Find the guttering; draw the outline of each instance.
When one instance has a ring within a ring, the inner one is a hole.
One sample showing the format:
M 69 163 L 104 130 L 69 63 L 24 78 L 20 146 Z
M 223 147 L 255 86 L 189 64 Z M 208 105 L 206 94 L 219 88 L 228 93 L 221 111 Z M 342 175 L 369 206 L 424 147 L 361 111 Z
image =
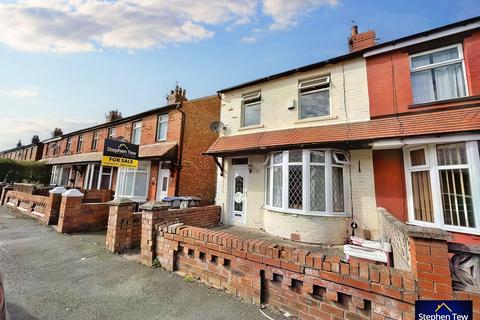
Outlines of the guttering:
M 466 20 L 462 22 L 457 23 L 434 29 L 410 36 L 409 36 L 385 43 L 371 48 L 369 48 L 374 50 L 369 50 L 363 54 L 364 58 L 376 55 L 425 42 L 472 30 L 480 28 L 480 22 L 478 16 L 477 18 Z
M 183 106 L 183 102 L 179 102 L 181 103 L 177 103 L 176 108 L 182 115 L 181 124 L 181 128 L 179 146 L 178 156 L 177 163 L 177 171 L 175 191 L 175 196 L 178 196 L 179 194 L 180 179 L 180 175 L 182 168 L 183 151 L 184 141 L 184 134 L 185 128 L 186 116 L 185 112 L 181 109 Z

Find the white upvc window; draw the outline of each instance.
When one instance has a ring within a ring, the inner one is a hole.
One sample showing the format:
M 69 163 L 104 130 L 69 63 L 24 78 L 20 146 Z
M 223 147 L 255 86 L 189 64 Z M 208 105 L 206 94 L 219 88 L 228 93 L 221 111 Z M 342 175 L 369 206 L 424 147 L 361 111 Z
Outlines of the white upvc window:
M 83 135 L 79 135 L 78 139 L 77 148 L 77 153 L 80 153 L 81 152 L 83 147 L 84 137 Z
M 108 139 L 114 139 L 116 136 L 116 128 L 114 127 L 112 127 L 108 129 Z
M 139 162 L 138 169 L 122 168 L 118 168 L 118 174 L 116 192 L 116 197 L 124 197 L 129 198 L 136 201 L 143 202 L 147 200 L 148 194 L 148 185 L 150 170 L 150 162 L 145 162 L 141 161 L 143 162 Z
M 93 133 L 93 136 L 91 148 L 92 151 L 96 151 L 98 143 L 99 136 L 99 132 L 97 131 Z
M 168 123 L 168 114 L 162 114 L 158 116 L 157 133 L 157 141 L 164 141 L 167 139 Z
M 316 215 L 344 215 L 350 213 L 349 200 L 349 158 L 347 153 L 339 150 L 325 149 L 298 149 L 287 151 L 272 152 L 266 162 L 265 205 L 267 209 L 290 213 Z
M 413 224 L 440 228 L 451 231 L 480 234 L 480 172 L 479 145 L 478 141 L 462 141 L 453 143 L 441 144 L 428 144 L 404 149 L 405 170 L 406 174 L 409 221 Z
M 261 121 L 261 91 L 244 95 L 243 94 L 242 101 L 242 109 L 241 126 L 244 127 L 252 126 L 256 125 L 260 125 Z
M 67 138 L 66 146 L 65 150 L 67 151 L 71 151 L 72 139 L 73 138 Z
M 69 166 L 53 166 L 52 169 L 50 184 L 52 185 L 61 186 L 68 186 L 69 184 L 70 177 L 72 173 L 72 168 Z
M 323 76 L 323 77 L 302 81 L 300 82 L 298 87 L 299 93 L 299 118 L 304 119 L 331 115 L 330 94 L 330 76 Z
M 141 135 L 142 125 L 142 121 L 136 121 L 138 122 L 134 122 L 132 126 L 132 136 L 131 143 L 139 145 L 141 141 Z
M 462 46 L 459 44 L 454 45 L 441 48 L 416 54 L 410 56 L 410 64 L 413 99 L 413 103 L 423 103 L 455 98 L 463 97 L 468 95 L 466 83 L 465 69 Z

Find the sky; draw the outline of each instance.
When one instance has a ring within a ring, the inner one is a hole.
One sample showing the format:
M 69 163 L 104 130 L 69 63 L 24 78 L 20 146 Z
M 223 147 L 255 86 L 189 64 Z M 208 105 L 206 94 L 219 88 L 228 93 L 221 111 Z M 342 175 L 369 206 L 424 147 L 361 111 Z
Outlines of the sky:
M 478 0 L 406 0 L 400 1 L 360 0 L 82 0 L 0 0 L 0 136 L 0 150 L 14 147 L 19 139 L 27 145 L 35 133 L 43 140 L 50 137 L 54 127 L 61 127 L 64 133 L 103 122 L 107 110 L 118 109 L 126 116 L 164 105 L 166 95 L 177 83 L 186 89 L 189 99 L 215 94 L 220 89 L 268 75 L 347 53 L 347 40 L 352 24 L 358 24 L 360 32 L 374 28 L 380 43 L 479 15 L 480 4 Z

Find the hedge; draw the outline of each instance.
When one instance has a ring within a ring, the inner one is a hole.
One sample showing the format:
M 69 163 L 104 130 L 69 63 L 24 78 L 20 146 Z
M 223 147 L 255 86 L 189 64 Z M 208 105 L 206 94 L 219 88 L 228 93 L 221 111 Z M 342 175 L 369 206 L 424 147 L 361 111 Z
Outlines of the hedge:
M 22 182 L 40 184 L 49 184 L 50 180 L 51 171 L 51 167 L 47 166 L 45 162 L 33 161 L 17 161 L 10 159 L 0 158 L 0 182 L 7 182 L 11 183 L 16 182 Z

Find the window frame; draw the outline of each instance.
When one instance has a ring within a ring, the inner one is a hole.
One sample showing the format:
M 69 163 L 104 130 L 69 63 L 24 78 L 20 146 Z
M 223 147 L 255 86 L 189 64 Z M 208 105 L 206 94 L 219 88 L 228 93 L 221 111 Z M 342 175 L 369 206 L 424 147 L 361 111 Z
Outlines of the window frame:
M 162 114 L 158 114 L 157 118 L 156 137 L 156 141 L 160 142 L 163 141 L 167 141 L 168 137 L 168 131 L 169 115 L 168 113 L 164 113 Z M 160 136 L 160 125 L 166 123 L 165 138 L 161 139 L 160 140 L 159 134 Z M 161 116 L 162 117 L 165 116 L 166 118 L 166 120 L 161 120 Z
M 474 195 L 480 195 L 480 167 L 479 142 L 474 140 L 472 141 L 458 140 L 460 141 L 450 141 L 445 143 L 439 142 L 413 146 L 403 148 L 404 166 L 404 171 L 406 184 L 407 198 L 408 224 L 437 228 L 453 232 L 457 232 L 480 235 L 480 197 Z M 473 214 L 475 226 L 474 228 L 459 226 L 445 224 L 444 220 L 443 203 L 441 193 L 440 170 L 450 169 L 468 169 L 469 173 L 472 198 Z M 413 204 L 413 191 L 411 177 L 411 173 L 417 171 L 429 171 L 432 197 L 432 202 L 434 222 L 428 222 L 419 220 L 415 220 L 415 216 Z M 455 165 L 438 165 L 437 152 L 436 146 L 446 144 L 454 144 L 456 143 L 465 143 L 467 160 L 467 164 Z M 410 151 L 424 149 L 425 153 L 426 165 L 416 166 L 411 167 L 411 162 Z
M 110 139 L 114 139 L 116 136 L 116 127 L 112 127 L 108 128 L 107 134 L 107 138 Z
M 77 153 L 81 153 L 83 148 L 84 139 L 84 135 L 82 134 L 78 136 L 77 146 L 76 151 Z
M 262 122 L 261 112 L 262 108 L 262 100 L 261 91 L 256 91 L 258 92 L 247 93 L 249 94 L 244 94 L 241 99 L 241 128 L 246 128 L 251 127 L 260 126 Z M 245 111 L 246 107 L 257 105 L 258 104 L 260 108 L 260 112 L 259 119 L 258 123 L 250 125 L 245 125 Z
M 452 99 L 463 98 L 461 97 L 441 99 L 436 99 L 428 101 L 416 102 L 414 101 L 413 92 L 413 88 L 412 73 L 429 70 L 439 67 L 446 66 L 459 63 L 460 61 L 462 68 L 464 85 L 465 87 L 465 97 L 469 96 L 468 82 L 467 81 L 466 70 L 462 44 L 460 43 L 442 47 L 409 55 L 410 78 L 412 94 L 412 99 L 414 104 L 421 104 L 430 103 Z M 412 59 L 416 57 L 427 55 L 447 50 L 453 48 L 457 48 L 459 58 L 451 60 L 438 63 L 431 64 L 424 66 L 414 68 L 412 64 Z M 436 88 L 433 94 L 437 95 Z
M 131 143 L 134 144 L 138 144 L 136 143 L 135 143 L 136 133 L 135 135 L 136 130 L 140 130 L 138 132 L 138 138 L 139 140 L 138 145 L 142 144 L 141 143 L 142 129 L 143 124 L 141 119 L 132 123 L 131 139 Z M 139 125 L 139 127 L 135 127 L 138 125 Z
M 313 149 L 302 149 L 302 163 L 302 209 L 296 209 L 288 208 L 288 193 L 289 191 L 288 178 L 289 156 L 289 150 L 271 152 L 268 159 L 265 163 L 265 170 L 271 170 L 269 177 L 270 192 L 266 190 L 267 183 L 265 178 L 265 187 L 264 208 L 268 210 L 299 215 L 343 217 L 351 215 L 351 206 L 350 199 L 351 197 L 349 164 L 336 164 L 332 163 L 332 151 L 344 153 L 348 158 L 348 152 L 329 148 L 317 148 Z M 311 184 L 310 167 L 313 166 L 323 166 L 325 169 L 325 211 L 312 211 L 311 208 L 310 182 Z M 332 167 L 343 167 L 343 188 L 344 212 L 333 212 L 333 202 Z M 282 207 L 277 207 L 273 205 L 273 167 L 282 167 Z M 323 163 L 313 162 L 310 161 L 310 151 L 320 151 L 324 152 L 325 158 Z M 282 163 L 274 164 L 274 154 L 282 153 Z M 266 196 L 268 192 L 269 196 L 269 203 L 268 205 Z M 266 177 L 268 173 L 264 172 Z
M 325 75 L 312 78 L 299 80 L 298 85 L 298 98 L 297 96 L 298 102 L 298 120 L 315 119 L 324 117 L 328 117 L 332 116 L 331 87 L 331 75 Z M 314 93 L 324 91 L 329 90 L 329 104 L 328 106 L 329 110 L 328 114 L 313 117 L 309 117 L 303 118 L 302 115 L 302 107 L 301 98 L 302 94 L 310 93 Z M 316 85 L 315 84 L 303 86 L 301 85 L 309 82 L 313 82 L 317 80 L 323 79 L 323 78 L 327 79 L 324 84 L 320 84 Z M 320 88 L 302 92 L 304 90 L 317 87 L 321 87 Z
M 92 151 L 96 151 L 98 146 L 99 132 L 100 131 L 94 131 L 93 134 L 91 148 Z
M 149 191 L 149 186 L 151 167 L 151 161 L 140 161 L 138 166 L 146 164 L 148 169 L 142 170 L 127 168 L 118 168 L 117 175 L 115 198 L 123 197 L 131 199 L 133 201 L 144 202 L 148 199 Z M 134 195 L 137 173 L 139 172 L 146 173 L 146 192 L 145 197 L 141 196 L 136 196 Z M 132 187 L 132 194 L 126 195 L 125 192 L 125 181 L 121 186 L 122 180 L 126 180 L 126 173 L 130 172 L 134 172 L 134 177 Z
M 67 137 L 65 149 L 67 151 L 71 151 L 72 143 L 72 139 L 70 136 L 68 139 Z

